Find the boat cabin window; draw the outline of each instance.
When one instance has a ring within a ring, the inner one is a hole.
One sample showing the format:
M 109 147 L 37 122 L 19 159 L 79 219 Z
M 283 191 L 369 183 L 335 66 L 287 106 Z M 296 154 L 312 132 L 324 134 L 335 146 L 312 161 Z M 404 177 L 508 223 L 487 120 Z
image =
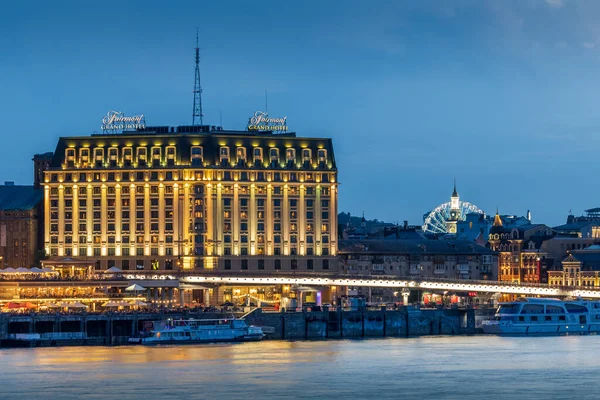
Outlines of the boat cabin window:
M 537 322 L 538 320 L 538 316 L 531 316 L 531 321 L 533 322 Z
M 524 317 L 522 316 L 517 317 L 519 318 L 519 322 L 524 322 Z
M 543 314 L 544 312 L 544 306 L 539 304 L 525 304 L 522 309 L 521 314 Z
M 559 321 L 565 321 L 566 319 L 565 315 L 560 315 L 559 317 Z
M 545 316 L 545 321 L 552 321 L 552 316 Z
M 547 305 L 546 308 L 546 313 L 549 314 L 564 314 L 564 310 L 562 307 L 558 306 Z
M 574 304 L 570 304 L 566 303 L 565 306 L 567 310 L 568 313 L 587 313 L 588 311 L 587 307 L 579 305 Z
M 498 311 L 498 313 L 503 314 L 517 314 L 519 310 L 520 306 L 520 304 L 504 304 L 502 305 L 501 305 Z

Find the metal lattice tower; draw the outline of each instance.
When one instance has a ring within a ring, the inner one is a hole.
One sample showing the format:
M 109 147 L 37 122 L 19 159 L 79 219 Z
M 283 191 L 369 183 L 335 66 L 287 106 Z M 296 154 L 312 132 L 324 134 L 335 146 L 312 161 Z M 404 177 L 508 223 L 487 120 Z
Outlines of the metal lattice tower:
M 198 35 L 198 28 L 197 30 L 197 45 L 195 49 L 195 80 L 193 94 L 194 92 L 193 115 L 193 119 L 192 126 L 203 125 L 203 121 L 202 98 L 201 100 L 202 90 L 200 80 L 199 58 Z

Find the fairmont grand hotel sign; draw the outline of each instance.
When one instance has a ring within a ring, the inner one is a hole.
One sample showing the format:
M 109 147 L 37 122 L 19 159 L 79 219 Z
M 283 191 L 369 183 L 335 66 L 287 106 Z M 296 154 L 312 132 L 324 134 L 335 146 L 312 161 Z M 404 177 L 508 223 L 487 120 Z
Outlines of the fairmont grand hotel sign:
M 275 131 L 284 132 L 288 130 L 287 124 L 286 123 L 287 117 L 277 118 L 273 118 L 269 117 L 268 112 L 256 111 L 253 116 L 249 118 L 247 129 L 249 131 Z
M 123 112 L 111 110 L 107 114 L 102 120 L 101 129 L 105 132 L 109 132 L 116 133 L 126 131 L 130 131 L 145 128 L 145 119 L 144 114 L 131 116 L 125 116 Z

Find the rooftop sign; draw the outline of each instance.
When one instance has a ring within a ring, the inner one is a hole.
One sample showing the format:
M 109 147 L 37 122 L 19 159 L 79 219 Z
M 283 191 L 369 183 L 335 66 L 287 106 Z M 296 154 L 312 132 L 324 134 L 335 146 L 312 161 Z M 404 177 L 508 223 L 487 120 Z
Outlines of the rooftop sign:
M 131 116 L 125 116 L 123 112 L 111 110 L 107 114 L 102 120 L 101 129 L 105 132 L 110 132 L 114 133 L 133 130 L 141 129 L 145 128 L 145 119 L 144 114 Z
M 286 124 L 287 116 L 280 118 L 270 118 L 267 112 L 256 111 L 253 116 L 249 118 L 247 130 L 252 131 L 277 131 L 284 132 L 288 130 L 288 128 Z

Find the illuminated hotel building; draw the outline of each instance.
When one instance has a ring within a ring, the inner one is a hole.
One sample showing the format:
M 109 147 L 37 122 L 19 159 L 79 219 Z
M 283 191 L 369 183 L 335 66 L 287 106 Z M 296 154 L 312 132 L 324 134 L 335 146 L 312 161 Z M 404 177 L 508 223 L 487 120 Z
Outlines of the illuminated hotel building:
M 49 167 L 44 173 L 44 244 L 47 255 L 54 259 L 67 258 L 94 261 L 98 271 L 117 266 L 125 271 L 172 270 L 210 270 L 255 271 L 300 270 L 317 272 L 332 269 L 336 254 L 338 185 L 336 168 L 331 139 L 296 137 L 295 133 L 275 134 L 268 132 L 228 131 L 209 126 L 148 127 L 131 132 L 60 138 Z

